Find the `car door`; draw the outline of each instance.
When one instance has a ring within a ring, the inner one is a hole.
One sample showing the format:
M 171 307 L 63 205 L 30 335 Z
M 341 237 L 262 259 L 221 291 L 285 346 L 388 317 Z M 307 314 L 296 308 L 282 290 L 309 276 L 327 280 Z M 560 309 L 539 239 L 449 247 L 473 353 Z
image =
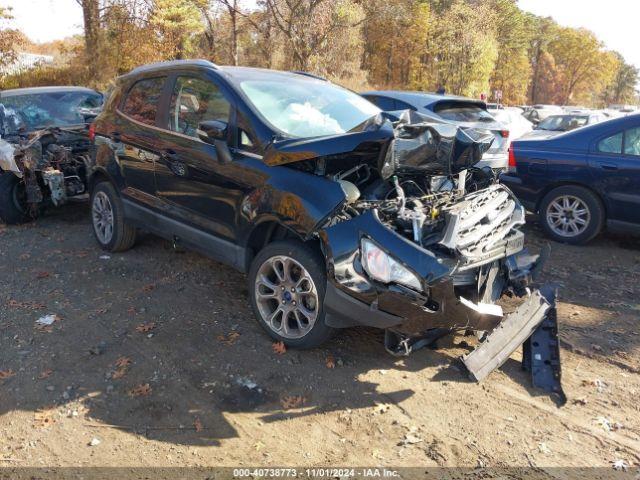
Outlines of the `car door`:
M 234 108 L 233 96 L 221 83 L 205 74 L 186 72 L 174 75 L 170 81 L 172 86 L 162 122 L 162 147 L 156 167 L 156 190 L 166 215 L 208 233 L 232 242 L 236 240 L 236 211 L 243 193 L 237 179 L 241 177 L 234 162 L 225 162 L 214 145 L 200 139 L 198 135 L 198 124 L 203 121 L 217 120 L 227 123 L 227 143 L 231 144 L 233 138 Z
M 107 132 L 117 156 L 125 184 L 124 194 L 140 202 L 151 206 L 155 205 L 155 183 L 154 176 L 155 162 L 158 158 L 157 125 L 158 114 L 167 80 L 166 75 L 150 78 L 143 78 L 134 82 L 123 97 L 112 125 L 112 131 Z
M 597 188 L 603 193 L 607 204 L 607 215 L 609 220 L 634 223 L 640 224 L 640 126 L 610 133 L 597 139 L 591 152 L 589 162 Z

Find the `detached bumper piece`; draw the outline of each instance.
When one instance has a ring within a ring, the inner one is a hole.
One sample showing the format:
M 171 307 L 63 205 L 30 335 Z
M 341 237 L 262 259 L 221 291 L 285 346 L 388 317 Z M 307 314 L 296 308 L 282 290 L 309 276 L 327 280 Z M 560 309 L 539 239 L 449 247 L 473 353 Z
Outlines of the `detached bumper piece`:
M 566 397 L 562 389 L 557 332 L 557 320 L 555 304 L 555 289 L 550 286 L 546 286 L 534 292 L 494 330 L 486 338 L 474 351 L 463 357 L 462 361 L 474 380 L 481 381 L 491 372 L 502 365 L 520 345 L 523 345 L 523 368 L 531 372 L 533 385 L 546 391 L 559 395 L 561 404 L 566 403 Z

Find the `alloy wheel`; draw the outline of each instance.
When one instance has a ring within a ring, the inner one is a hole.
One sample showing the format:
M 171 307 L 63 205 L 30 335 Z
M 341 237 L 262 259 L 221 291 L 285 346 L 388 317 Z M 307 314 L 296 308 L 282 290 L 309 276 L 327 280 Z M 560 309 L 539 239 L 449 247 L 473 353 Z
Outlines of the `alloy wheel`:
M 104 192 L 101 191 L 96 193 L 93 200 L 92 209 L 93 227 L 100 242 L 105 245 L 109 243 L 113 237 L 114 221 L 114 214 L 110 199 Z
M 254 292 L 258 309 L 263 321 L 279 336 L 289 339 L 299 339 L 308 334 L 313 327 L 318 317 L 319 311 L 318 291 L 310 273 L 298 262 L 289 256 L 279 255 L 267 259 L 260 267 L 256 276 Z
M 563 195 L 554 199 L 548 206 L 546 212 L 546 220 L 551 230 L 556 234 L 562 237 L 569 238 L 575 237 L 583 233 L 589 225 L 591 218 L 591 214 L 589 208 L 585 202 L 576 196 L 568 195 Z

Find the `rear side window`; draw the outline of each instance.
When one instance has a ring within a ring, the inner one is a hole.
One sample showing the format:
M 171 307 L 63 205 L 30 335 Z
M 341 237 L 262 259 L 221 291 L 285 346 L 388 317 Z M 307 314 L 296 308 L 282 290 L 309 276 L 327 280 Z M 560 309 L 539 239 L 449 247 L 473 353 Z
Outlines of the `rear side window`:
M 597 146 L 597 150 L 600 152 L 605 153 L 621 154 L 622 150 L 623 137 L 623 133 L 622 132 L 606 138 L 600 141 Z
M 624 153 L 627 155 L 640 156 L 640 127 L 632 129 L 625 131 L 624 146 Z
M 476 106 L 466 106 L 463 105 L 459 106 L 436 107 L 435 112 L 443 118 L 447 120 L 461 122 L 493 122 L 494 120 L 493 116 L 485 110 Z
M 213 82 L 199 78 L 187 77 L 178 77 L 172 97 L 170 109 L 170 130 L 197 138 L 197 130 L 200 122 L 205 121 L 217 120 L 229 123 L 230 104 L 225 98 L 220 90 Z
M 123 106 L 123 113 L 135 120 L 148 125 L 156 125 L 156 116 L 166 78 L 153 78 L 141 80 L 135 83 L 128 93 Z

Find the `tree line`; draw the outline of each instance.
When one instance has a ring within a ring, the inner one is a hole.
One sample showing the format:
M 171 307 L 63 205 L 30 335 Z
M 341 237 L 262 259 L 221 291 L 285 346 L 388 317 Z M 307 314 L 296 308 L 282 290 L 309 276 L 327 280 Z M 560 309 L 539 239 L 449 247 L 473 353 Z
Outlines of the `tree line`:
M 503 103 L 513 105 L 544 103 L 602 106 L 613 104 L 637 103 L 639 72 L 617 52 L 608 50 L 591 31 L 560 26 L 550 18 L 541 17 L 522 11 L 514 0 L 76 0 L 83 12 L 84 35 L 46 44 L 34 44 L 11 27 L 10 11 L 0 8 L 0 19 L 6 26 L 0 33 L 0 63 L 9 63 L 20 50 L 55 54 L 55 65 L 0 79 L 0 87 L 9 87 L 67 83 L 106 88 L 112 79 L 140 64 L 169 59 L 205 58 L 219 64 L 252 66 L 312 72 L 355 90 L 370 88 L 433 91 L 442 87 L 449 93 L 475 97 L 501 91 Z

